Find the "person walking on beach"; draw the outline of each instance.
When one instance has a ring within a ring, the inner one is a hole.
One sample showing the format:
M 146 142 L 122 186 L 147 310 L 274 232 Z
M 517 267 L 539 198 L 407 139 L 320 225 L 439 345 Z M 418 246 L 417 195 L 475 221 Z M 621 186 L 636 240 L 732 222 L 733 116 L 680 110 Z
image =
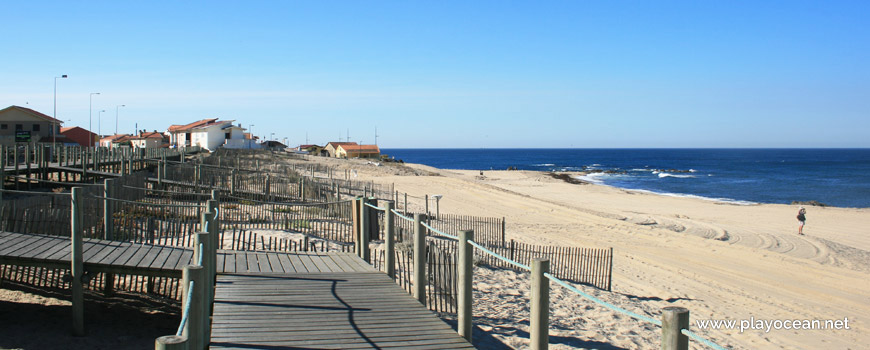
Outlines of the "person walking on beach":
M 806 219 L 805 214 L 806 214 L 806 210 L 804 207 L 800 207 L 800 208 L 798 212 L 797 219 L 799 222 L 799 235 L 804 235 L 802 231 L 803 228 L 805 224 Z

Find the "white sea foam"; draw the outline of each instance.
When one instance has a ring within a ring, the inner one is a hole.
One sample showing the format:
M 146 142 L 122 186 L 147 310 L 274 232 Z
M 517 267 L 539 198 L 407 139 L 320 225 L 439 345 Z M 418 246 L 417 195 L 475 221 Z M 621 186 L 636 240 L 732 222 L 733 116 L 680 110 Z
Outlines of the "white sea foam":
M 671 177 L 678 178 L 695 178 L 695 176 L 693 175 L 676 174 L 666 173 L 658 173 L 658 176 L 661 178 Z
M 600 178 L 602 178 L 608 175 L 609 174 L 599 173 L 591 173 L 593 174 L 589 174 L 581 176 L 573 176 L 573 178 L 584 181 L 596 184 L 602 184 L 604 183 L 602 179 Z
M 738 200 L 727 198 L 714 198 L 695 195 L 687 194 L 683 194 L 664 192 L 656 192 L 647 190 L 633 189 L 629 189 L 630 191 L 644 193 L 673 197 L 687 198 L 691 198 L 704 200 L 709 201 L 725 203 L 739 205 L 755 205 L 759 203 L 748 201 Z
M 654 172 L 654 173 L 656 172 L 652 169 L 642 168 L 634 168 L 636 169 L 631 169 L 631 171 L 647 171 Z
M 689 169 L 689 172 L 694 173 L 698 171 L 694 169 Z
M 555 166 L 555 164 L 551 163 L 546 163 L 542 164 L 534 164 L 534 166 Z

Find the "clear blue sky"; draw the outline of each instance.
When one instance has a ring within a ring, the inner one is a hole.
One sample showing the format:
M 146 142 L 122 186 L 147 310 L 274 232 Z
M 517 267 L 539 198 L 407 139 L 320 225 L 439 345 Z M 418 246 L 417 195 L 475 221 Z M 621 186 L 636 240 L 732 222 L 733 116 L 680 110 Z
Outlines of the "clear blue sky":
M 381 147 L 870 147 L 870 1 L 684 1 L 577 1 L 555 2 L 467 1 L 347 1 L 131 2 L 5 1 L 0 29 L 0 106 L 24 105 L 51 115 L 54 77 L 66 73 L 70 78 L 58 80 L 57 117 L 87 128 L 89 93 L 94 91 L 94 129 L 98 110 L 103 110 L 102 133 L 114 132 L 115 106 L 121 104 L 119 129 L 131 133 L 137 121 L 140 129 L 164 130 L 171 124 L 210 118 L 236 120 L 262 137 L 289 138 L 290 145 L 304 144 L 306 131 L 312 144 L 335 141 L 349 129 L 351 140 L 373 143 L 376 126 Z

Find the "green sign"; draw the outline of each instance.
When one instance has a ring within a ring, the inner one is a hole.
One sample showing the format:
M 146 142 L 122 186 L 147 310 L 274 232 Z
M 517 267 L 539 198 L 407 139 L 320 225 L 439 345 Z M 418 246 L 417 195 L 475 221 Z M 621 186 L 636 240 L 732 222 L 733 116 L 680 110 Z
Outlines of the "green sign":
M 30 142 L 31 140 L 31 135 L 30 131 L 22 131 L 20 130 L 15 132 L 15 142 Z

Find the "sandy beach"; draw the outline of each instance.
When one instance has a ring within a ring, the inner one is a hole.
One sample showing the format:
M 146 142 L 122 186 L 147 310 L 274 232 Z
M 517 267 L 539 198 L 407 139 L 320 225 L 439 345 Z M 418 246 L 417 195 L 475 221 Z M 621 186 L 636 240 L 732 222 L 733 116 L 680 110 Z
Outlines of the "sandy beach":
M 663 306 L 682 306 L 691 310 L 692 330 L 727 347 L 750 349 L 859 349 L 870 343 L 868 328 L 870 313 L 870 209 L 808 207 L 806 236 L 797 235 L 797 206 L 768 204 L 739 205 L 694 198 L 674 197 L 588 184 L 571 184 L 536 171 L 471 171 L 441 170 L 422 165 L 385 163 L 378 166 L 359 160 L 346 161 L 311 157 L 314 161 L 357 171 L 357 179 L 395 185 L 396 190 L 416 196 L 442 194 L 440 212 L 507 218 L 506 238 L 534 244 L 615 248 L 613 293 L 584 288 L 588 293 L 632 311 L 658 317 Z M 660 330 L 593 304 L 554 285 L 551 335 L 553 348 L 657 348 Z M 528 298 L 527 274 L 477 268 L 475 319 L 481 329 L 493 332 L 506 344 L 522 347 L 528 336 L 528 308 L 521 303 Z M 842 320 L 848 318 L 849 330 L 783 330 L 698 329 L 695 320 L 817 320 Z

